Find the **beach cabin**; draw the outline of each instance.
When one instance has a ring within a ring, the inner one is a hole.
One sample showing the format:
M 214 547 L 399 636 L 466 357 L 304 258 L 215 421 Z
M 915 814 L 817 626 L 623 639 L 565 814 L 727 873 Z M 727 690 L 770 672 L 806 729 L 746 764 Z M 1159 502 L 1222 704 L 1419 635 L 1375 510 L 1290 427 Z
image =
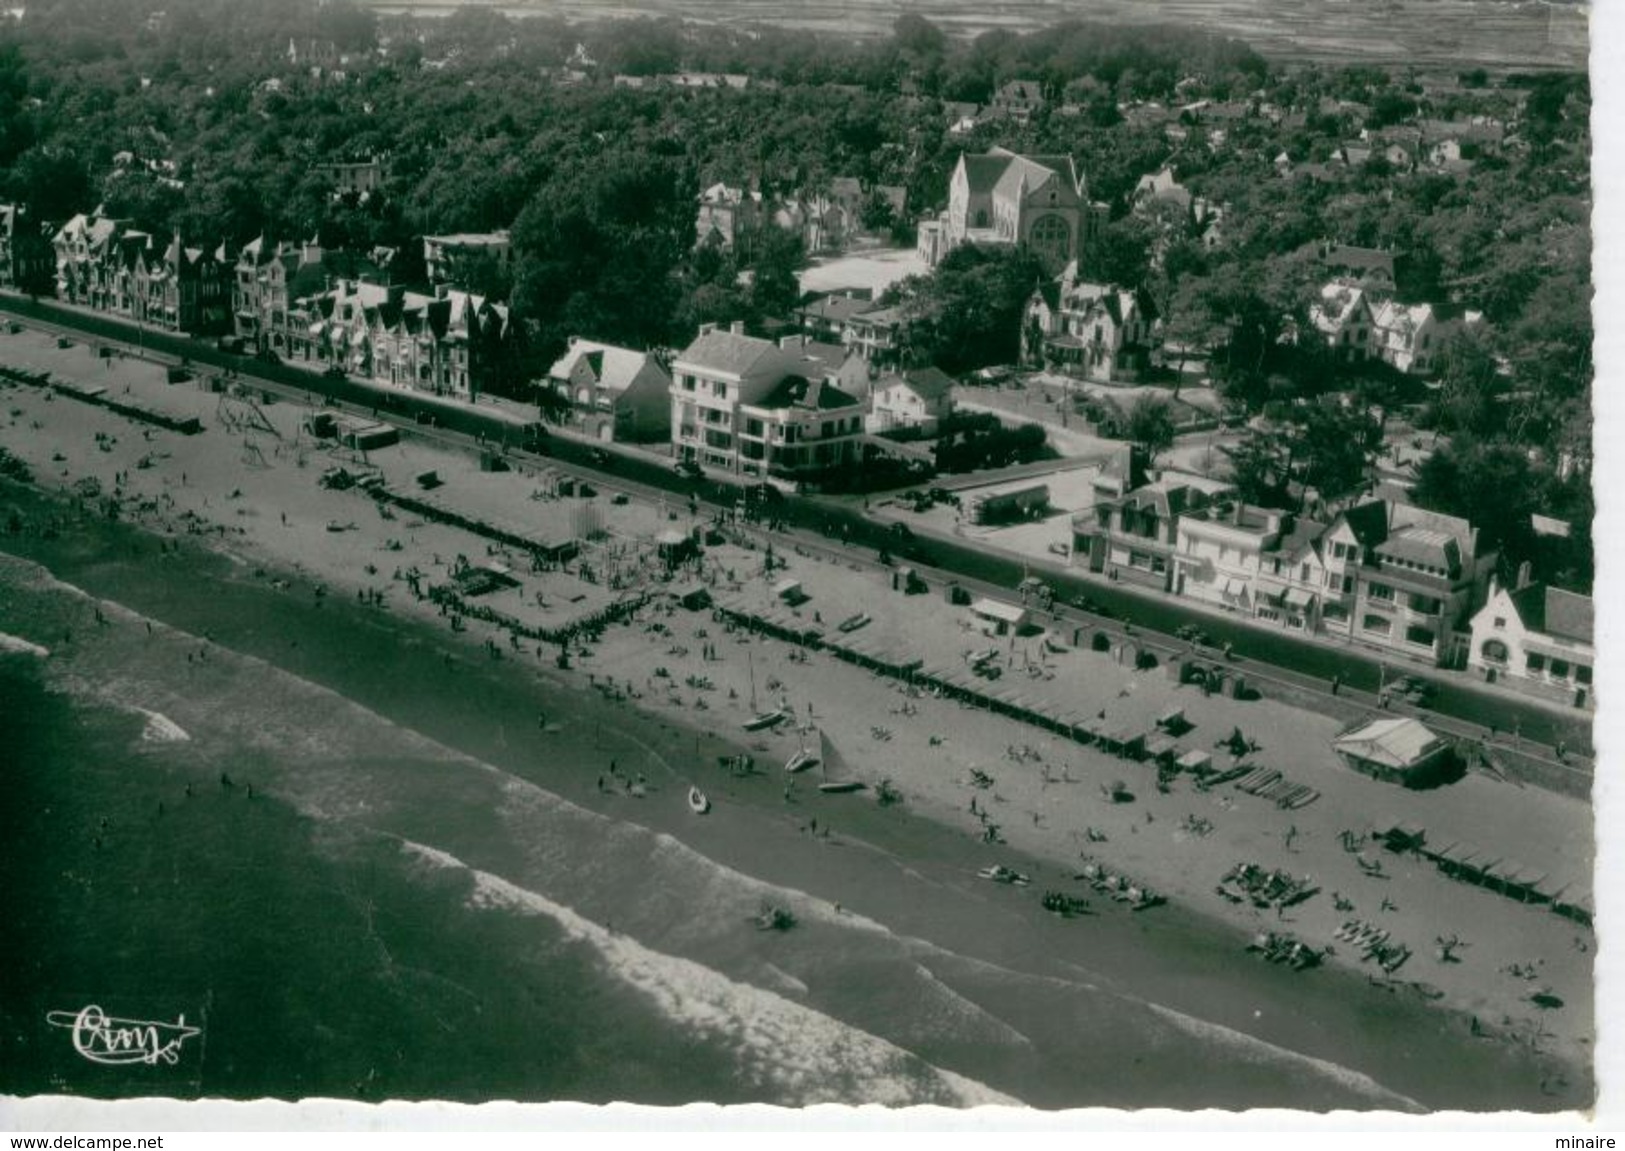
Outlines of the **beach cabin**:
M 1363 722 L 1333 740 L 1334 751 L 1351 768 L 1379 780 L 1414 787 L 1437 781 L 1448 765 L 1451 757 L 1451 747 L 1447 741 L 1420 722 L 1412 718 L 1386 717 Z
M 1002 636 L 1019 632 L 1027 621 L 1027 613 L 1024 608 L 985 597 L 974 599 L 970 607 L 971 613 L 977 623 L 992 635 Z

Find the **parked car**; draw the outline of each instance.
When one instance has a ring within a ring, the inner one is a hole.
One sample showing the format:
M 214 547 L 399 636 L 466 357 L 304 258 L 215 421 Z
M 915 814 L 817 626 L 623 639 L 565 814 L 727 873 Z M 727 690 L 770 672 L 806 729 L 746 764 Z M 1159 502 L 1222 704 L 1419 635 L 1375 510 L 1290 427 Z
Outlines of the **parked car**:
M 324 369 L 322 374 L 324 378 L 337 379 L 343 379 L 347 378 L 345 370 L 340 365 L 331 365 Z
M 679 476 L 692 479 L 701 479 L 704 475 L 703 469 L 695 460 L 677 460 L 674 465 L 674 471 Z

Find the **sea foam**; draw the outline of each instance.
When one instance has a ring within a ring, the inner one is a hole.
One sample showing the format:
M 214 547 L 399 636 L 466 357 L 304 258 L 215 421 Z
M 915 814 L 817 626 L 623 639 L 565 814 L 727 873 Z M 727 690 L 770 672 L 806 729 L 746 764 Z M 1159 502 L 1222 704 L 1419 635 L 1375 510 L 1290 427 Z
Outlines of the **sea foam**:
M 931 1103 L 950 1106 L 1019 1105 L 1019 1101 L 978 1082 L 931 1065 L 899 1047 L 768 990 L 739 983 L 698 962 L 657 952 L 583 917 L 571 909 L 489 873 L 467 867 L 474 883 L 469 906 L 545 917 L 557 925 L 571 941 L 593 948 L 607 972 L 644 995 L 664 1017 L 708 1040 L 736 1049 L 742 1073 L 783 1103 L 796 1106 L 849 1101 L 854 1098 L 889 1106 Z M 438 870 L 454 865 L 447 853 L 406 841 L 402 849 Z
M 5 633 L 0 633 L 0 654 L 22 654 L 42 658 L 48 657 L 50 653 L 46 648 L 25 639 Z

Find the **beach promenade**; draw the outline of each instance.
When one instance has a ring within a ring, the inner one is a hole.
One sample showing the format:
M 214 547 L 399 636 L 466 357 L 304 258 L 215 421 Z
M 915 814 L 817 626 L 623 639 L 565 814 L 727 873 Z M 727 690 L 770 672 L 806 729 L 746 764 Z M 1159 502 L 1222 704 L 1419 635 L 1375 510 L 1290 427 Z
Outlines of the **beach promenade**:
M 1178 906 L 1238 932 L 1283 931 L 1334 950 L 1328 961 L 1470 1021 L 1485 1042 L 1534 1047 L 1582 1067 L 1590 1063 L 1594 938 L 1587 927 L 1447 877 L 1424 859 L 1383 851 L 1372 833 L 1402 822 L 1424 827 L 1430 842 L 1474 839 L 1568 884 L 1589 884 L 1593 851 L 1588 804 L 1477 774 L 1432 791 L 1405 791 L 1350 772 L 1330 749 L 1345 721 L 1271 700 L 1213 696 L 1059 633 L 995 637 L 939 587 L 907 596 L 874 570 L 842 562 L 829 551 L 730 527 L 692 559 L 684 543 L 713 525 L 688 503 L 617 502 L 612 487 L 584 495 L 573 477 L 532 463 L 498 467 L 421 436 L 366 451 L 311 437 L 306 406 L 166 379 L 162 366 L 92 353 L 28 330 L 0 337 L 0 359 L 9 366 L 104 386 L 123 402 L 203 425 L 187 436 L 21 384 L 0 385 L 0 445 L 28 464 L 37 481 L 156 531 L 216 546 L 293 594 L 338 597 L 443 627 L 496 658 L 523 659 L 626 707 L 740 742 L 766 780 L 741 802 L 779 806 L 804 834 L 810 820 L 840 836 L 869 824 L 883 780 L 908 812 L 961 834 L 977 858 L 1033 871 L 1032 904 L 1047 887 L 1091 897 L 1075 876 L 1091 861 L 1133 877 Z M 1032 706 L 1146 736 L 1173 710 L 1192 726 L 1180 743 L 1231 763 L 1215 746 L 1238 729 L 1258 747 L 1251 758 L 1320 793 L 1309 806 L 1287 810 L 1223 784 L 1201 791 L 1182 775 L 1161 792 L 1155 768 L 964 701 L 939 686 L 989 650 L 1004 685 Z M 1307 878 L 1320 893 L 1282 912 L 1226 902 L 1213 888 L 1241 861 Z M 1413 952 L 1390 979 L 1335 937 L 1354 918 L 1379 925 Z M 820 773 L 787 776 L 782 764 L 816 738 L 867 791 L 842 796 L 819 793 Z M 471 528 L 372 499 L 364 486 L 333 486 L 336 470 L 420 502 L 433 496 Z M 726 811 L 740 788 L 723 767 L 709 761 L 688 767 Z M 580 545 L 570 558 L 530 550 L 481 524 Z M 825 640 L 872 653 L 872 663 L 920 668 L 917 680 L 836 657 Z M 772 638 L 751 621 L 791 622 L 823 637 L 813 645 Z M 793 719 L 765 733 L 743 728 L 755 712 L 781 705 Z M 679 607 L 678 595 L 704 588 L 710 607 Z M 808 598 L 792 608 L 781 593 L 788 579 Z M 1436 958 L 1437 940 L 1458 941 L 1453 962 Z M 1531 1002 L 1538 991 L 1564 1004 L 1552 1011 Z M 836 625 L 861 615 L 869 622 L 846 634 Z

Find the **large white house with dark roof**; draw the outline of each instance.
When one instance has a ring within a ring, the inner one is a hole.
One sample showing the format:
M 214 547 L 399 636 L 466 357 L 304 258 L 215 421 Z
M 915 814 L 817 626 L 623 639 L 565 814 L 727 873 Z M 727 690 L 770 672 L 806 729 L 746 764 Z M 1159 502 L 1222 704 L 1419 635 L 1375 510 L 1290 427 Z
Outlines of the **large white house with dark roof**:
M 723 329 L 706 324 L 696 339 L 676 357 L 671 373 L 671 431 L 675 458 L 735 474 L 796 480 L 857 462 L 863 426 L 863 402 L 835 385 L 829 359 L 791 339 L 784 345 L 745 335 L 740 322 Z
M 1513 589 L 1501 588 L 1492 582 L 1485 605 L 1472 618 L 1468 669 L 1489 682 L 1501 684 L 1538 697 L 1594 709 L 1593 670 L 1595 659 L 1592 599 L 1537 583 Z

